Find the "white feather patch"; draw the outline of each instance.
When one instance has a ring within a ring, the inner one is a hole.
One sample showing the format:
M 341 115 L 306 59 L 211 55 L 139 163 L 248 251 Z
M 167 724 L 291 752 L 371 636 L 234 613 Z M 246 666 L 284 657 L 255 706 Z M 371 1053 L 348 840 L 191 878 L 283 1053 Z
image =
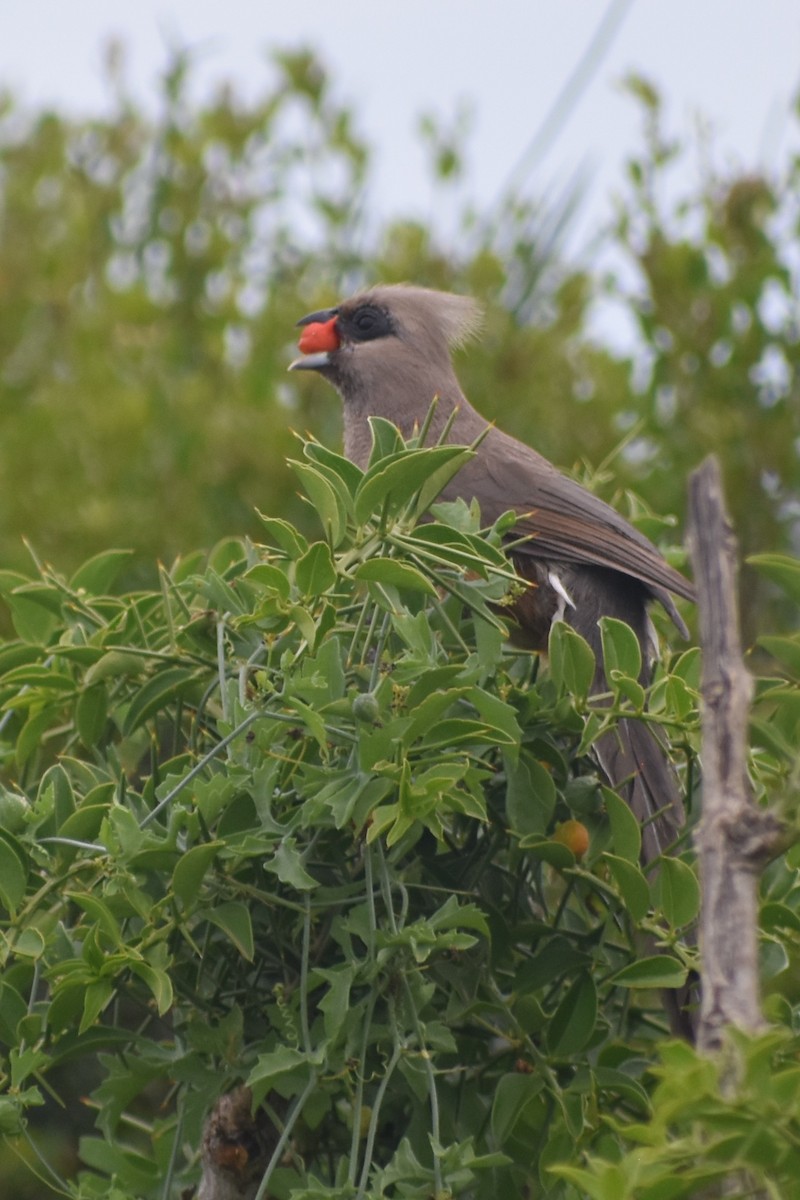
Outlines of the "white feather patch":
M 574 602 L 564 586 L 558 575 L 552 569 L 548 573 L 548 581 L 558 597 L 558 602 L 556 610 L 552 618 L 553 622 L 563 620 L 565 612 L 567 607 L 575 608 Z

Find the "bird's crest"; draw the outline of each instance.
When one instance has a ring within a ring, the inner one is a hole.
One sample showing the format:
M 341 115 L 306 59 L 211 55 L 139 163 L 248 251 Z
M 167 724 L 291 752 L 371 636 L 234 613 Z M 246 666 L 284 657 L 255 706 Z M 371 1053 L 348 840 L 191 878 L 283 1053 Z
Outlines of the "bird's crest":
M 401 324 L 406 316 L 427 324 L 437 324 L 449 347 L 457 348 L 478 334 L 483 324 L 484 314 L 480 304 L 471 297 L 407 284 L 378 285 L 357 299 L 361 301 L 368 300 L 385 305 L 400 318 Z

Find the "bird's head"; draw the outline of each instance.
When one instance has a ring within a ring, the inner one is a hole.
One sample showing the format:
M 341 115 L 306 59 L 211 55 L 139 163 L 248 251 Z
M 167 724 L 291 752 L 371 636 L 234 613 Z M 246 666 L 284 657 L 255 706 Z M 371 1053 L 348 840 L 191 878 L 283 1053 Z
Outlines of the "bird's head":
M 395 370 L 409 371 L 414 365 L 433 372 L 449 362 L 450 351 L 476 333 L 481 323 L 481 310 L 473 298 L 407 285 L 382 285 L 357 294 L 334 307 L 308 314 L 297 323 L 304 329 L 298 343 L 303 356 L 292 363 L 289 370 L 317 370 L 344 392 L 349 378 L 379 383 Z
M 458 410 L 458 426 L 478 419 L 463 396 L 451 364 L 450 352 L 479 330 L 482 318 L 480 307 L 472 298 L 409 285 L 380 285 L 357 294 L 334 307 L 309 314 L 297 322 L 303 329 L 298 345 L 304 356 L 291 363 L 290 370 L 313 370 L 323 375 L 339 392 L 343 399 L 346 453 L 359 462 L 368 458 L 370 438 L 366 417 L 379 415 L 394 422 L 407 437 L 423 422 L 435 397 L 439 404 L 431 430 L 434 437 L 454 408 Z M 470 441 L 477 431 L 463 425 L 463 440 Z

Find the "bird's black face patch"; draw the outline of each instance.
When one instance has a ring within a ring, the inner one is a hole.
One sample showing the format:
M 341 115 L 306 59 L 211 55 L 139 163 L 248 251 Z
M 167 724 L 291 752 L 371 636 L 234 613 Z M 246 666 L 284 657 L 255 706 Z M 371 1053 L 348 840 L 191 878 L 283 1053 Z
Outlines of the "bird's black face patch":
M 350 312 L 340 312 L 337 324 L 338 329 L 345 339 L 351 341 L 362 342 L 393 335 L 395 331 L 390 315 L 385 309 L 366 302 Z

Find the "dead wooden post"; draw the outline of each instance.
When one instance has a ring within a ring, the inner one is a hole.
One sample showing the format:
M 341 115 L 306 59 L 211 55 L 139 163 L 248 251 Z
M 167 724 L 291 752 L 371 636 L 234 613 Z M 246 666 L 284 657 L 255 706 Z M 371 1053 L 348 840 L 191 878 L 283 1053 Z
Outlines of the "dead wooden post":
M 758 876 L 778 845 L 781 825 L 770 812 L 754 804 L 747 772 L 748 717 L 753 681 L 742 660 L 738 614 L 736 541 L 725 508 L 718 463 L 712 455 L 690 477 L 690 545 L 697 592 L 702 656 L 702 728 L 703 812 L 695 835 L 702 893 L 700 931 L 702 993 L 698 1045 L 703 1051 L 719 1050 L 728 1024 L 753 1032 L 763 1026 L 758 975 L 757 912 Z

